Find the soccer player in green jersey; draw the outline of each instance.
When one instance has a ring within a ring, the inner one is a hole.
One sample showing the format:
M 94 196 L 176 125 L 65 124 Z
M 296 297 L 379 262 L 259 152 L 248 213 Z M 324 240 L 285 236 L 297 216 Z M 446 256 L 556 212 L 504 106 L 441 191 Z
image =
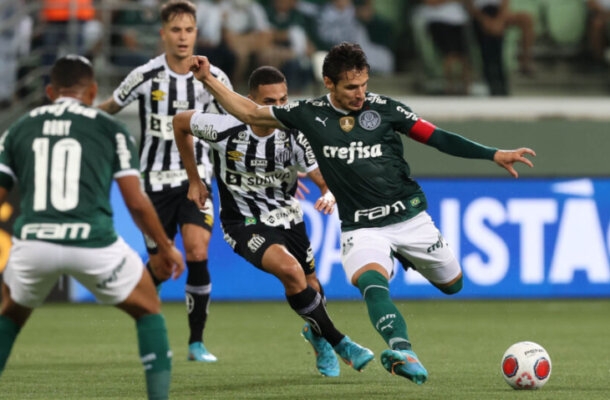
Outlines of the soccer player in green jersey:
M 208 194 L 197 170 L 193 153 L 192 136 L 205 139 L 211 146 L 220 196 L 220 217 L 226 242 L 241 256 L 258 268 L 277 277 L 284 287 L 285 296 L 290 307 L 306 321 L 301 334 L 315 349 L 317 370 L 324 376 L 339 376 L 340 368 L 335 352 L 348 364 L 360 372 L 374 357 L 373 352 L 359 345 L 338 330 L 328 315 L 323 288 L 315 274 L 315 261 L 306 229 L 302 208 L 296 197 L 298 171 L 305 172 L 319 188 L 322 194 L 313 207 L 328 214 L 334 210 L 335 200 L 324 181 L 307 139 L 297 129 L 279 129 L 246 125 L 233 116 L 205 113 L 191 110 L 178 114 L 173 120 L 175 140 L 180 152 L 182 161 L 189 176 L 188 198 L 201 209 L 205 208 Z M 253 71 L 249 78 L 249 97 L 258 104 L 281 105 L 288 101 L 288 90 L 285 76 L 274 67 L 264 66 Z
M 178 277 L 184 269 L 181 253 L 172 245 L 149 199 L 140 188 L 137 152 L 132 137 L 123 125 L 99 109 L 91 107 L 98 90 L 90 61 L 80 56 L 68 55 L 57 60 L 52 68 L 47 94 L 53 103 L 33 110 L 23 116 L 0 137 L 0 205 L 17 180 L 20 186 L 21 212 L 13 227 L 13 244 L 3 276 L 0 318 L 0 374 L 4 368 L 17 336 L 34 309 L 42 304 L 61 274 L 71 275 L 92 292 L 100 303 L 113 305 L 129 314 L 136 322 L 140 358 L 144 366 L 148 399 L 167 399 L 169 394 L 171 358 L 166 328 L 155 286 L 138 253 L 129 247 L 114 229 L 110 199 L 111 181 L 116 180 L 126 205 L 139 228 L 159 244 L 160 268 L 164 275 Z
M 479 144 L 454 133 L 446 131 L 419 117 L 407 106 L 389 97 L 368 92 L 369 66 L 365 54 L 358 44 L 341 43 L 331 49 L 324 60 L 322 74 L 328 93 L 318 98 L 293 102 L 280 106 L 261 106 L 226 88 L 209 73 L 209 62 L 206 57 L 193 56 L 191 69 L 226 110 L 247 124 L 298 129 L 307 137 L 329 188 L 336 197 L 341 223 L 342 263 L 348 279 L 359 288 L 366 303 L 370 321 L 389 347 L 381 353 L 381 362 L 386 370 L 421 385 L 428 379 L 428 373 L 411 348 L 405 319 L 390 298 L 389 280 L 393 272 L 394 258 L 400 259 L 404 267 L 413 267 L 444 294 L 455 294 L 462 289 L 462 272 L 458 261 L 426 210 L 426 197 L 417 182 L 410 177 L 410 168 L 403 156 L 402 135 L 454 156 L 492 160 L 516 177 L 515 163 L 520 162 L 532 167 L 532 163 L 526 156 L 536 156 L 532 149 L 500 150 Z

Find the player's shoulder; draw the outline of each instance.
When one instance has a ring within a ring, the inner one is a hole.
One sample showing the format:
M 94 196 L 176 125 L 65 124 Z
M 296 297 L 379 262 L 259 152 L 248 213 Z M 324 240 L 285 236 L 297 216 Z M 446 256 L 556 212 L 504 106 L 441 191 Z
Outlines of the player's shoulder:
M 193 114 L 190 121 L 190 126 L 194 136 L 212 142 L 219 142 L 233 135 L 237 135 L 241 132 L 246 130 L 247 128 L 246 124 L 229 114 L 221 114 L 209 113 L 198 111 Z
M 227 74 L 220 68 L 212 64 L 210 66 L 210 73 L 220 81 L 226 86 L 232 89 L 233 89 L 232 83 L 231 82 Z
M 391 113 L 392 112 L 412 112 L 411 108 L 407 105 L 400 101 L 388 96 L 372 92 L 367 92 L 366 98 L 366 102 L 367 108 L 383 112 Z

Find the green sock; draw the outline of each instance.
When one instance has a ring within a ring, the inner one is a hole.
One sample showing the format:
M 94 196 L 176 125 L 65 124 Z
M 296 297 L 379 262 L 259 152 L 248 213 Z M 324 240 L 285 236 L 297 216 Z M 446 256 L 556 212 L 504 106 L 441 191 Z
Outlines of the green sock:
M 164 317 L 160 314 L 151 314 L 143 317 L 136 321 L 136 325 L 139 345 L 139 352 L 143 366 L 144 366 L 148 399 L 153 399 L 164 400 L 169 398 L 169 391 L 171 375 L 171 353 L 169 346 L 168 337 Z
M 20 330 L 20 327 L 14 322 L 10 319 L 4 316 L 0 315 L 0 375 L 1 375 L 5 367 L 7 361 L 10 355 L 13 345 Z
M 357 283 L 365 301 L 367 306 L 370 319 L 374 327 L 391 349 L 402 349 L 411 350 L 411 345 L 408 339 L 407 328 L 406 323 L 402 315 L 390 298 L 389 285 L 388 280 L 378 272 L 374 271 L 367 271 L 361 275 Z

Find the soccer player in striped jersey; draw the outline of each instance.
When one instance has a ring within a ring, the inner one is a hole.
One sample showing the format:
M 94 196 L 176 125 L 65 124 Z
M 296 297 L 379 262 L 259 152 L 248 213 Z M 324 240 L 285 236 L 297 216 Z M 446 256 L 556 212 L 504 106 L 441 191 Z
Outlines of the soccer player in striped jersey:
M 436 148 L 445 153 L 460 157 L 492 160 L 515 177 L 519 176 L 513 165 L 519 162 L 532 167 L 532 163 L 526 156 L 536 154 L 532 149 L 501 150 L 485 146 L 444 130 L 421 118 L 406 105 L 391 98 L 366 91 L 370 67 L 360 45 L 342 42 L 330 50 L 323 63 L 323 80 L 329 93 L 318 98 L 292 102 L 283 106 L 262 106 L 228 89 L 209 73 L 209 61 L 203 56 L 194 56 L 192 70 L 227 111 L 245 123 L 273 128 L 298 128 L 307 138 L 330 190 L 336 197 L 341 224 L 342 260 L 344 270 L 351 283 L 359 288 L 366 303 L 371 323 L 390 348 L 381 352 L 381 362 L 388 372 L 404 377 L 418 384 L 424 384 L 429 374 L 413 352 L 404 318 L 390 297 L 389 280 L 393 273 L 394 259 L 399 258 L 405 265 L 411 265 L 444 294 L 454 294 L 462 289 L 462 272 L 459 262 L 427 212 L 426 197 L 417 182 L 410 177 L 410 166 L 404 158 L 402 136 Z
M 305 172 L 320 189 L 321 195 L 313 207 L 327 214 L 334 210 L 335 198 L 328 189 L 306 138 L 296 129 L 279 129 L 246 125 L 232 116 L 208 114 L 192 110 L 178 115 L 174 119 L 174 132 L 184 165 L 189 175 L 189 198 L 200 208 L 206 207 L 207 189 L 201 182 L 192 150 L 192 135 L 207 141 L 212 148 L 215 172 L 220 192 L 220 218 L 227 243 L 241 256 L 258 268 L 277 277 L 283 284 L 287 300 L 292 309 L 306 321 L 301 334 L 312 344 L 316 354 L 316 365 L 320 373 L 326 376 L 339 376 L 340 370 L 335 352 L 347 363 L 360 372 L 374 356 L 371 351 L 355 343 L 335 328 L 327 313 L 323 289 L 315 274 L 315 261 L 306 230 L 300 203 L 295 197 L 298 172 Z M 284 75 L 274 67 L 265 66 L 254 70 L 249 79 L 249 97 L 256 103 L 266 105 L 284 105 L 288 100 L 287 84 Z
M 140 186 L 136 145 L 124 125 L 100 110 L 91 106 L 98 90 L 90 61 L 80 56 L 68 55 L 57 60 L 51 69 L 47 94 L 52 104 L 36 108 L 19 119 L 0 138 L 0 206 L 7 197 L 8 192 L 19 182 L 21 198 L 21 213 L 15 222 L 13 244 L 3 276 L 0 318 L 0 375 L 3 370 L 17 336 L 34 309 L 42 305 L 59 277 L 64 273 L 72 276 L 91 291 L 100 303 L 113 305 L 127 313 L 135 320 L 141 360 L 144 366 L 148 399 L 169 399 L 171 356 L 165 323 L 153 282 L 140 257 L 115 231 L 109 195 L 112 181 L 116 181 L 129 212 L 140 229 L 159 243 L 159 268 L 167 275 L 179 276 L 184 269 L 183 257 L 168 238 L 152 205 Z
M 100 108 L 112 114 L 116 113 L 133 101 L 138 100 L 139 104 L 141 132 L 140 145 L 140 165 L 142 182 L 145 190 L 153 202 L 169 237 L 175 238 L 179 226 L 183 241 L 188 271 L 185 290 L 190 333 L 188 359 L 203 362 L 213 362 L 217 360 L 203 344 L 203 333 L 207 317 L 212 285 L 208 268 L 208 248 L 214 219 L 212 203 L 205 211 L 198 210 L 187 198 L 188 181 L 175 144 L 172 129 L 172 119 L 177 113 L 189 109 L 220 112 L 211 96 L 189 70 L 190 62 L 197 36 L 195 4 L 185 0 L 170 0 L 161 7 L 162 26 L 160 34 L 166 52 L 133 70 L 116 89 L 111 97 L 101 104 Z M 203 141 L 194 139 L 194 148 L 198 169 L 203 180 L 210 186 L 212 171 L 208 153 L 210 147 Z M 158 286 L 167 278 L 156 271 L 157 247 L 155 242 L 145 237 L 149 260 L 147 264 Z M 232 87 L 226 74 L 216 67 L 212 67 L 212 73 L 226 85 Z

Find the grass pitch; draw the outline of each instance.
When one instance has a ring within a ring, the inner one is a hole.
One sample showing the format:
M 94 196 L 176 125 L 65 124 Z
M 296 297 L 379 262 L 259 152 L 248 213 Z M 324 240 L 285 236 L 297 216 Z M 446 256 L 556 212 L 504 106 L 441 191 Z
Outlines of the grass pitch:
M 256 399 L 317 400 L 330 399 L 488 400 L 523 399 L 550 400 L 607 400 L 610 392 L 610 348 L 608 341 L 610 300 L 542 301 L 466 301 L 450 299 L 445 301 L 410 301 L 396 303 L 407 319 L 410 336 L 415 350 L 430 373 L 429 381 L 420 387 L 403 378 L 392 376 L 383 369 L 378 358 L 385 345 L 372 328 L 363 302 L 329 302 L 329 312 L 338 327 L 356 341 L 372 349 L 377 357 L 361 374 L 342 363 L 340 378 L 325 378 L 317 374 L 312 348 L 299 335 L 302 322 L 283 302 L 232 303 L 212 303 L 205 337 L 206 345 L 220 360 L 214 364 L 201 364 L 186 361 L 188 331 L 184 304 L 168 303 L 163 306 L 174 356 L 171 399 Z M 35 312 L 18 339 L 0 382 L 0 399 L 145 399 L 143 372 L 137 354 L 134 322 L 118 310 L 97 305 L 48 304 Z M 544 346 L 552 358 L 552 376 L 544 388 L 531 392 L 513 390 L 504 381 L 500 373 L 500 359 L 510 344 L 521 340 L 532 340 Z

